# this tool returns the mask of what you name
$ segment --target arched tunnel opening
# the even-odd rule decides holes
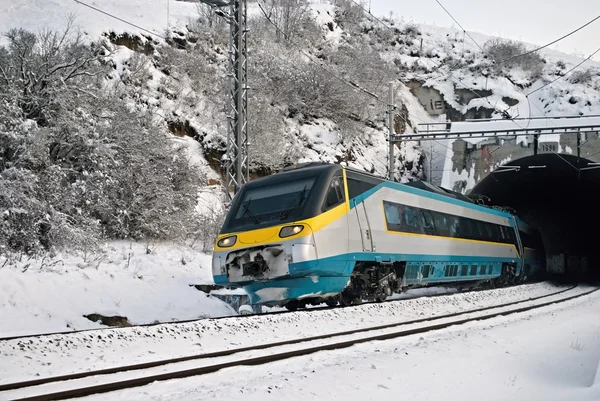
[[[538,229],[541,235],[546,256],[546,278],[567,282],[597,282],[600,278],[600,243],[594,228],[600,227],[600,214],[597,209],[600,195],[600,170],[590,161],[576,156],[552,153],[545,153],[526,157],[510,162],[491,173],[473,188],[470,195],[483,195],[489,198],[491,205],[510,207],[516,210],[517,215],[528,224]]]

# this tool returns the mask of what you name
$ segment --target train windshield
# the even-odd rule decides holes
[[[292,220],[301,214],[308,198],[308,196],[316,180],[316,176],[297,178],[292,181],[285,181],[257,187],[245,189],[239,202],[237,202],[237,209],[231,211],[232,215],[227,228],[230,232],[242,226],[263,225],[267,223],[276,224]]]

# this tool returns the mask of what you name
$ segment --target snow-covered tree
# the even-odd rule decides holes
[[[83,46],[78,35],[70,36],[69,29],[61,33],[49,31],[36,35],[24,30],[16,30],[8,33],[9,45],[0,49],[0,192],[0,252],[17,251],[32,253],[59,247],[90,247],[100,235],[109,238],[172,238],[185,235],[192,224],[198,174],[192,171],[182,150],[174,147],[164,126],[156,125],[151,114],[138,111],[128,102],[128,93],[121,88],[107,86],[103,78],[108,70],[102,63],[99,46]]]

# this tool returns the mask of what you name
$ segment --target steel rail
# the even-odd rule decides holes
[[[437,316],[358,329],[272,343],[238,348],[159,361],[155,361],[139,364],[71,374],[0,385],[0,392],[15,390],[52,383],[85,378],[90,377],[120,373],[135,370],[139,370],[194,360],[207,359],[231,355],[244,352],[297,344],[319,340],[344,336],[372,331],[376,331],[425,322],[429,322],[506,307],[533,301],[561,294],[576,289],[577,285],[552,293],[517,301],[465,311]],[[450,325],[461,324],[465,322],[489,318],[485,316],[479,316],[449,323],[398,332],[407,335],[425,332],[421,330],[431,327],[435,330]],[[55,393],[47,395],[48,398],[36,398],[44,395],[20,399],[24,401],[39,400],[62,399],[72,397],[71,392],[77,390],[69,390],[65,392]],[[209,371],[199,370],[200,374],[209,373],[230,366],[236,366],[237,361],[212,366],[223,366],[215,370],[210,370],[211,366],[186,370],[185,373],[205,368]],[[595,290],[559,300],[551,301],[544,304],[525,307],[530,309],[567,300],[591,293]],[[85,389],[94,389],[93,392],[84,394],[85,395],[96,393],[96,389],[101,389],[108,386],[106,391],[113,391],[112,383],[89,387]],[[147,378],[138,378],[116,383],[136,383]],[[168,378],[168,374],[179,374],[179,372],[161,374],[157,376]],[[345,341],[344,343],[354,342],[356,343],[363,342],[363,339]],[[380,336],[368,337],[374,340],[379,339]],[[265,357],[253,358],[261,361]],[[515,313],[513,311],[499,313]],[[165,380],[156,378],[151,380]],[[179,375],[172,378],[179,378]],[[138,386],[134,384],[130,387]]]
[[[210,320],[246,319],[251,317],[260,316],[267,316],[300,312],[312,313],[318,311],[331,310],[336,309],[351,308],[362,305],[377,304],[391,302],[400,302],[412,299],[423,298],[432,298],[448,296],[473,292],[487,291],[494,290],[493,288],[469,288],[469,289],[452,293],[447,293],[419,296],[412,298],[395,299],[380,301],[370,301],[355,305],[338,305],[332,307],[328,306],[300,309],[293,311],[278,311],[262,313],[255,313],[244,315],[223,316],[198,318],[174,321],[156,322],[139,324],[128,326],[115,326],[65,331],[41,333],[37,334],[27,334],[12,336],[0,337],[0,342],[24,339],[41,338],[56,335],[69,335],[87,333],[92,333],[98,331],[105,331],[105,332],[122,329],[133,329],[141,327],[150,327],[164,325],[173,325],[200,322]],[[523,285],[537,284],[534,282],[530,282],[506,287],[496,288],[495,289],[514,288]]]
[[[551,301],[540,304],[465,319],[418,328],[372,336],[335,343],[267,355],[194,368],[131,379],[56,392],[51,394],[44,394],[12,400],[15,401],[40,401],[61,400],[120,390],[142,386],[153,382],[202,375],[216,372],[226,368],[240,366],[254,366],[283,360],[295,357],[308,355],[316,352],[341,349],[365,342],[388,340],[442,329],[475,321],[479,321],[512,314],[524,312],[567,301],[591,294],[600,288],[595,288],[593,290],[558,300]]]

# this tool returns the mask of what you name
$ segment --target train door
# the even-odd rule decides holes
[[[356,211],[358,219],[359,227],[361,234],[362,246],[364,252],[372,252],[373,248],[372,235],[368,219],[364,202],[360,202],[359,204],[356,204],[356,200],[353,200],[354,204],[354,210]]]

